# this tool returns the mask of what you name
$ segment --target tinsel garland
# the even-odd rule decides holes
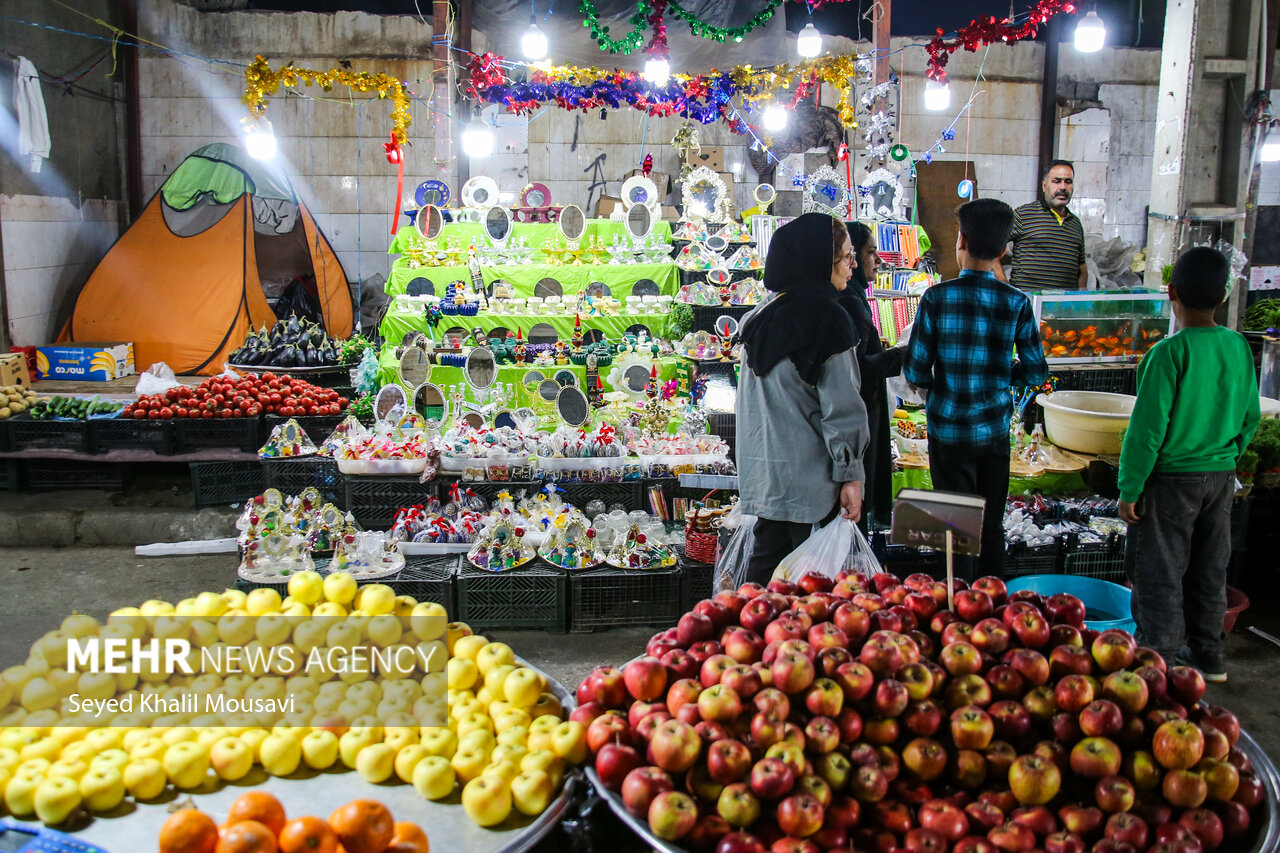
[[[602,50],[607,50],[610,54],[622,53],[628,55],[634,50],[639,49],[644,39],[644,33],[648,25],[647,20],[651,5],[645,0],[639,0],[636,12],[628,18],[633,27],[622,39],[614,39],[608,36],[609,27],[600,24],[596,7],[592,0],[580,0],[579,7],[584,16],[583,26],[590,29],[592,38]]]
[[[639,0],[636,13],[628,19],[633,28],[622,39],[613,39],[608,34],[609,27],[600,25],[598,11],[593,0],[579,0],[579,10],[584,15],[583,25],[591,30],[592,37],[602,49],[612,53],[628,54],[640,48],[646,23],[654,30],[653,38],[665,45],[665,32],[660,36],[657,30],[666,26],[661,22],[666,9],[658,9],[658,4]],[[741,42],[745,36],[771,19],[784,0],[766,0],[765,6],[743,25],[729,27],[722,27],[703,20],[680,4],[677,0],[670,0],[666,5],[677,16],[688,24],[693,35],[723,43],[727,41]],[[807,0],[811,11],[829,3],[845,2],[847,0]]]
[[[1014,23],[1010,18],[998,19],[993,16],[986,16],[976,19],[956,33],[954,38],[947,39],[941,28],[926,47],[929,57],[927,77],[944,83],[948,77],[945,68],[950,55],[960,48],[972,52],[985,45],[997,42],[1011,43],[1035,36],[1040,26],[1056,15],[1062,13],[1072,14],[1077,10],[1074,3],[1061,0],[1039,0],[1022,23]]]
[[[409,94],[403,82],[384,73],[371,74],[338,67],[325,71],[295,67],[291,63],[274,71],[260,54],[245,71],[245,90],[243,99],[251,115],[258,117],[265,115],[267,99],[281,87],[294,87],[301,83],[306,86],[318,85],[327,93],[336,85],[342,85],[356,92],[376,92],[379,98],[393,100],[391,137],[398,146],[407,143],[407,129],[412,122],[409,103]]]
[[[749,106],[779,100],[779,93],[797,90],[782,102],[794,106],[799,99],[808,96],[819,80],[841,93],[837,107],[842,125],[849,128],[856,127],[855,108],[848,98],[853,79],[858,75],[856,55],[820,58],[762,69],[742,65],[724,72],[714,70],[697,76],[675,74],[664,87],[647,82],[636,72],[567,66],[531,71],[527,80],[510,80],[503,69],[511,64],[496,54],[475,55],[467,67],[466,93],[471,99],[501,105],[512,114],[531,114],[544,105],[552,104],[568,110],[618,109],[625,105],[655,116],[680,115],[706,125],[720,119],[728,120],[733,131],[741,134],[741,119],[734,116],[730,101],[741,97]]]

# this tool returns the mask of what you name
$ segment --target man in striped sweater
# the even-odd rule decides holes
[[[1069,160],[1053,160],[1042,177],[1042,197],[1015,210],[1014,228],[1011,234],[1012,252],[1012,271],[1007,275],[999,262],[994,269],[997,277],[1019,287],[1030,286],[1084,290],[1088,279],[1085,261],[1084,234],[1081,222],[1068,208],[1074,189],[1074,168]]]

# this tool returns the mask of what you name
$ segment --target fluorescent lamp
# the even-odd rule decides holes
[[[1098,52],[1104,45],[1106,37],[1106,26],[1095,10],[1090,10],[1085,17],[1078,22],[1074,36],[1074,43],[1077,50],[1086,53]]]
[[[647,81],[657,86],[665,86],[670,78],[670,68],[669,61],[664,57],[651,57],[646,60],[642,76]]]
[[[810,21],[800,31],[797,38],[797,53],[802,57],[809,58],[816,57],[822,52],[822,35]]]
[[[522,36],[521,45],[524,58],[534,61],[541,60],[548,54],[548,42],[546,34],[533,22]]]
[[[470,157],[477,158],[487,157],[491,154],[494,146],[494,139],[492,131],[480,121],[471,121],[466,126],[461,137],[462,148],[465,154]]]
[[[924,104],[926,109],[932,111],[941,111],[949,108],[951,101],[949,85],[935,80],[927,80],[924,95]]]

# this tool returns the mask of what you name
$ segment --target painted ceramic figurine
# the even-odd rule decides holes
[[[563,365],[568,363],[568,359],[565,350],[565,344],[561,341],[557,341],[554,346],[555,356],[555,363],[558,365]]]

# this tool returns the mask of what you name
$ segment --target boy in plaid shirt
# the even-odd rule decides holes
[[[979,495],[985,499],[980,566],[981,574],[1001,576],[1005,546],[1002,524],[1010,470],[1009,426],[1012,413],[1011,386],[1038,385],[1046,381],[1048,370],[1030,301],[1021,291],[996,279],[993,269],[1009,240],[1014,213],[1006,203],[993,199],[979,199],[958,207],[959,233],[956,251],[961,276],[928,289],[922,296],[902,372],[908,381],[929,391],[926,408],[931,476],[935,489]],[[975,579],[973,560],[964,557],[956,562],[958,573]],[[1019,359],[1012,360],[1015,344]]]

